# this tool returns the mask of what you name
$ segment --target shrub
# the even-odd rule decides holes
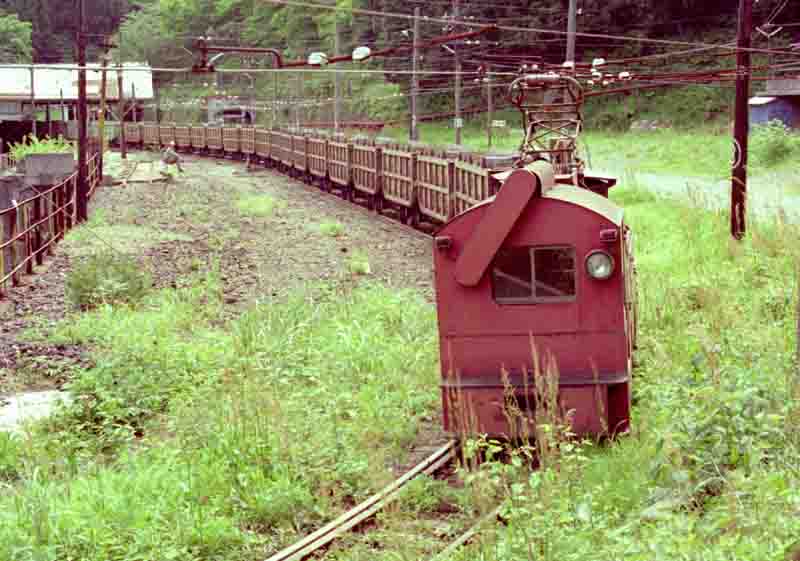
[[[61,136],[55,139],[48,137],[40,139],[32,134],[28,134],[20,143],[13,143],[10,148],[11,155],[16,162],[22,161],[25,157],[31,154],[52,153],[69,153],[73,152],[74,148],[72,143],[66,140]]]
[[[123,302],[128,303],[135,303],[143,297],[152,284],[150,274],[141,270],[135,259],[109,251],[105,251],[88,257],[69,273],[66,280],[66,295],[69,302],[78,309],[88,309],[103,303]]]
[[[760,164],[769,166],[780,162],[787,158],[793,151],[796,145],[796,141],[785,124],[778,120],[771,120],[767,124],[756,126],[752,138],[752,145],[754,154]]]

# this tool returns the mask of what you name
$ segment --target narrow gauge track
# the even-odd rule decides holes
[[[458,449],[458,442],[452,439],[401,477],[347,512],[301,540],[273,555],[266,561],[297,561],[325,547],[336,538],[375,514],[397,498],[407,484],[420,475],[431,475],[445,466],[456,457]]]

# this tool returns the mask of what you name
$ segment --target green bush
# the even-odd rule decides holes
[[[770,120],[767,124],[755,127],[752,136],[752,144],[753,152],[757,162],[764,165],[770,165],[778,163],[786,159],[794,151],[797,144],[797,140],[790,132],[787,126],[779,120]]]
[[[28,134],[20,143],[13,143],[9,149],[14,160],[18,162],[23,160],[27,156],[31,154],[54,153],[69,153],[73,152],[74,148],[72,143],[66,140],[61,136],[55,139],[48,137],[40,139],[32,134]]]
[[[103,303],[134,303],[140,300],[151,286],[152,281],[148,273],[142,271],[135,260],[127,256],[108,251],[92,255],[84,260],[66,276],[66,295],[69,302],[74,306],[82,310],[91,308]]]

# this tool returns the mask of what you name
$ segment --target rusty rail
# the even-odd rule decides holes
[[[383,489],[355,507],[298,542],[269,557],[266,561],[297,561],[324,547],[332,541],[358,524],[372,516],[398,497],[405,485],[421,474],[432,474],[456,457],[458,447],[457,442],[453,440],[444,445],[401,477]]]

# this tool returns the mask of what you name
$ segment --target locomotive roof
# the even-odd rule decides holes
[[[559,200],[573,204],[590,210],[614,223],[617,226],[621,226],[624,214],[624,209],[605,197],[586,189],[564,184],[556,184],[543,194],[541,198],[546,198]],[[466,210],[465,213],[483,206],[493,203],[495,196],[486,199]]]
[[[623,208],[617,205],[605,197],[595,193],[587,189],[581,188],[571,185],[565,185],[557,184],[555,187],[545,192],[541,197],[565,201],[583,207],[600,215],[612,222],[617,226],[621,226],[624,212]]]

